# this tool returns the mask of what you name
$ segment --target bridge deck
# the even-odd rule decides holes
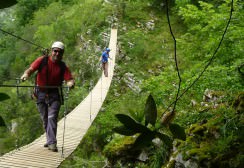
[[[109,89],[112,79],[113,75],[113,71],[115,63],[116,50],[117,36],[117,29],[112,29],[111,31],[109,47],[111,50],[110,55],[113,59],[109,61],[109,77],[104,77],[103,73],[96,85],[86,98],[73,110],[66,116],[65,127],[65,137],[63,143],[64,123],[64,118],[58,122],[57,140],[58,142],[57,147],[58,145],[59,152],[52,152],[47,149],[42,146],[46,141],[46,135],[44,134],[34,141],[32,143],[10,152],[0,157],[0,167],[7,168],[15,167],[14,168],[38,167],[42,168],[47,167],[58,167],[62,161],[72,153],[76,148],[80,142],[95,118],[100,109]]]

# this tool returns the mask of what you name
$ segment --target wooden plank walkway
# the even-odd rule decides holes
[[[0,167],[3,168],[47,168],[51,168],[58,167],[62,161],[70,155],[76,148],[80,142],[95,118],[100,109],[109,89],[112,79],[113,75],[113,71],[115,63],[116,50],[117,38],[117,29],[111,29],[109,48],[111,49],[110,56],[113,60],[109,60],[109,76],[105,78],[104,74],[103,74],[93,89],[85,99],[73,110],[64,118],[58,122],[57,140],[58,142],[57,147],[58,145],[59,152],[52,152],[42,146],[46,141],[46,135],[44,134],[34,141],[32,143],[10,152],[0,157]],[[63,142],[63,132],[66,135]],[[64,129],[64,119],[65,121],[65,132]]]

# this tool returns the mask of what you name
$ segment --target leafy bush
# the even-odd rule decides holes
[[[116,114],[117,119],[124,125],[117,127],[113,129],[115,132],[125,136],[125,139],[128,139],[127,136],[131,136],[130,141],[127,145],[124,140],[121,144],[120,142],[119,144],[123,146],[116,148],[116,152],[110,151],[115,148],[105,147],[105,155],[109,160],[110,164],[114,166],[114,164],[126,158],[132,160],[132,164],[141,152],[147,148],[152,145],[152,141],[158,137],[162,142],[160,146],[164,146],[164,148],[169,150],[172,145],[172,139],[175,138],[185,140],[185,133],[183,128],[176,124],[172,124],[168,119],[164,118],[161,122],[162,126],[158,127],[156,123],[157,117],[157,108],[153,98],[150,94],[147,99],[144,111],[145,123],[144,125],[136,121],[129,116],[124,114]],[[162,132],[162,128],[168,125],[169,132],[171,132],[172,137]],[[114,145],[110,143],[109,146]],[[126,155],[122,153],[127,153]],[[162,161],[161,165],[164,163]],[[175,112],[171,112],[172,114]]]

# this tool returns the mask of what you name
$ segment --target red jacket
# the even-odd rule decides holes
[[[38,86],[60,86],[61,80],[61,67],[58,62],[54,62],[51,60],[51,56],[49,56],[48,61],[48,71],[47,70],[47,66],[45,65],[37,75],[37,80],[36,82]],[[38,58],[31,64],[31,68],[35,71],[39,69],[41,63],[44,56],[42,56]],[[66,81],[73,79],[72,75],[68,67],[66,65],[63,79]],[[48,80],[47,82],[47,78],[48,76]],[[46,73],[48,72],[48,74]]]

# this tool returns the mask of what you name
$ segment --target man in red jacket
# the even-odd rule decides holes
[[[62,103],[62,95],[60,89],[64,79],[68,87],[73,88],[74,86],[74,80],[71,73],[69,69],[62,60],[64,52],[64,44],[58,41],[53,43],[52,48],[52,52],[50,56],[42,56],[36,59],[24,73],[21,77],[23,81],[27,80],[32,73],[38,70],[36,81],[37,89],[36,94],[37,98],[37,102],[38,111],[40,112],[46,134],[47,141],[44,145],[44,147],[48,147],[49,150],[56,152],[58,151],[57,146],[57,141],[56,137],[57,131],[57,124],[60,107]]]

